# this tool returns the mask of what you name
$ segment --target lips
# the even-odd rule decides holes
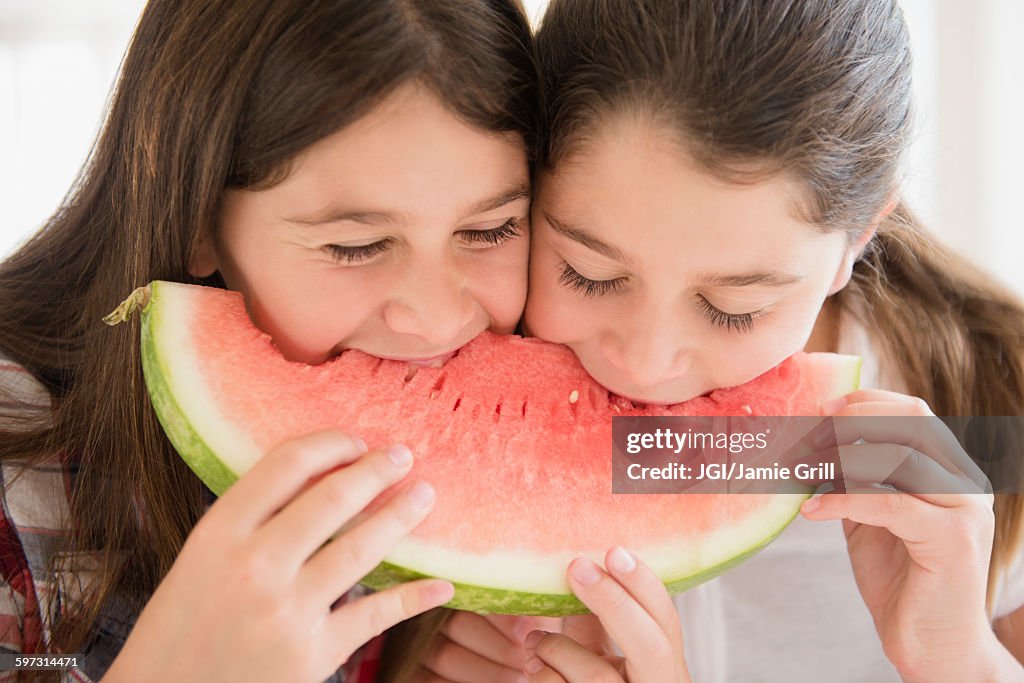
[[[453,351],[431,357],[426,358],[408,359],[395,359],[398,360],[403,360],[409,364],[418,367],[441,367],[449,360],[456,355],[456,351]]]

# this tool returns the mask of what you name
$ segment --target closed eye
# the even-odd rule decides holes
[[[462,238],[466,241],[471,243],[491,245],[494,246],[521,236],[522,232],[520,228],[519,220],[515,218],[511,218],[497,228],[486,230],[470,230],[460,231]]]
[[[580,274],[566,262],[562,262],[561,266],[560,283],[576,291],[582,292],[585,297],[598,296],[618,292],[625,284],[625,278],[617,278],[609,280],[593,280]]]
[[[713,324],[729,331],[748,332],[753,328],[754,321],[762,315],[764,311],[759,310],[741,314],[733,314],[722,311],[709,302],[705,297],[699,295],[698,304],[705,316]]]
[[[324,245],[321,249],[336,260],[345,263],[357,263],[369,260],[388,249],[392,241],[390,238],[375,242],[370,244],[351,247],[332,244]]]

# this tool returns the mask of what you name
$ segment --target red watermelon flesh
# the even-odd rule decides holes
[[[440,368],[421,368],[409,379],[409,365],[350,350],[318,367],[286,361],[268,337],[252,325],[239,293],[154,281],[143,317],[143,353],[147,383],[161,422],[184,459],[214,492],[221,492],[274,445],[290,437],[325,428],[338,428],[361,437],[373,448],[399,442],[411,446],[415,459],[414,470],[389,496],[423,478],[433,483],[438,495],[432,514],[364,582],[378,588],[418,576],[439,576],[457,583],[452,606],[483,611],[558,614],[582,610],[563,578],[570,559],[583,554],[599,561],[611,545],[624,545],[646,561],[672,590],[681,590],[713,576],[760,549],[786,526],[807,494],[739,495],[612,494],[611,480],[611,417],[617,415],[818,415],[821,402],[855,389],[859,360],[834,354],[799,354],[747,384],[673,406],[639,406],[611,394],[589,377],[569,348],[532,339],[483,333]]]

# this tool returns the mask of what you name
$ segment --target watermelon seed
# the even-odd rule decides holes
[[[569,404],[575,404],[579,399],[579,390],[573,390],[569,396]]]
[[[753,411],[751,406],[745,403],[742,407],[743,411],[748,415],[752,415]]]
[[[459,397],[456,401],[452,409],[452,413],[458,410],[460,406],[461,402],[461,397]]]

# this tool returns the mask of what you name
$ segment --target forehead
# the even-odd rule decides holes
[[[413,81],[398,88],[373,109],[357,121],[310,146],[295,159],[291,172],[282,185],[295,186],[327,196],[379,197],[395,205],[438,200],[437,185],[444,184],[448,194],[474,195],[493,191],[496,182],[527,173],[525,144],[518,133],[493,133],[466,122],[452,112],[429,88]]]
[[[781,256],[798,243],[822,237],[821,231],[801,218],[802,195],[800,184],[786,175],[776,175],[745,183],[728,182],[697,166],[676,136],[644,118],[623,116],[602,124],[553,169],[541,174],[538,180],[538,208],[560,221],[584,229],[634,255],[641,262],[669,257],[672,250],[723,262],[751,251]]]

